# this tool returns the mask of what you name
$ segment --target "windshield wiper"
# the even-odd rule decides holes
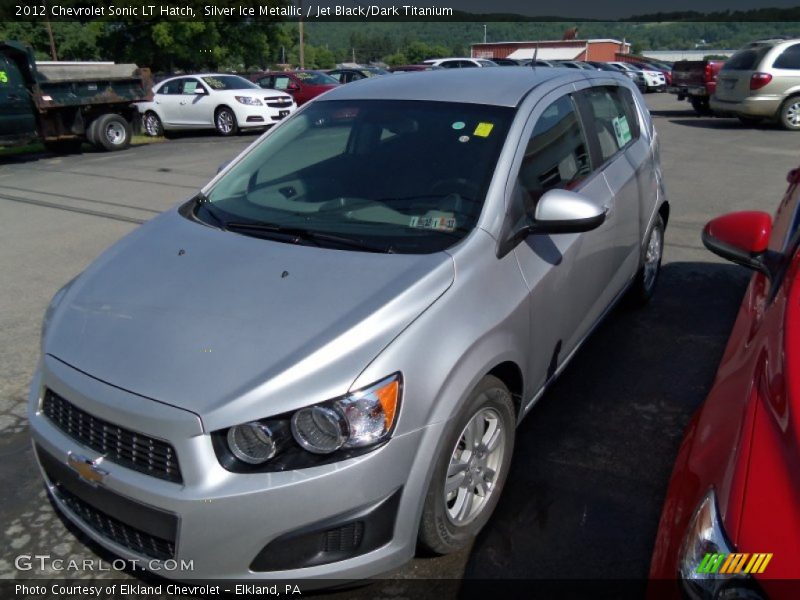
[[[195,197],[195,208],[202,206],[206,214],[208,214],[217,224],[220,229],[226,229],[226,224],[223,220],[215,211],[211,209],[211,203],[207,196],[201,192],[199,192]],[[197,217],[196,210],[195,212],[195,217]]]
[[[328,233],[307,230],[302,228],[292,227],[269,223],[228,222],[224,225],[228,230],[261,234],[277,234],[292,237],[298,240],[311,242],[320,247],[324,241],[375,253],[393,253],[393,247],[376,247],[360,240]]]

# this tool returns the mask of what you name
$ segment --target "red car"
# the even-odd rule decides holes
[[[263,88],[280,90],[291,94],[294,98],[297,105],[301,105],[321,94],[339,85],[337,80],[323,72],[311,70],[297,70],[293,71],[262,72],[251,76],[251,80]]]
[[[692,599],[721,599],[798,598],[798,584],[791,590],[785,579],[800,579],[800,167],[788,173],[789,187],[773,219],[765,212],[736,212],[709,221],[703,232],[703,242],[713,253],[754,270],[710,393],[688,427],[673,472],[661,518],[651,564],[650,597],[680,597],[680,592]]]

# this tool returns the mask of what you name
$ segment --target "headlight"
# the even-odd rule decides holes
[[[222,466],[234,472],[270,471],[302,468],[355,456],[371,449],[389,439],[396,425],[402,390],[402,376],[397,373],[372,385],[333,400],[300,409],[293,413],[235,426],[211,435],[215,450]]]
[[[228,430],[227,441],[229,447],[234,456],[245,463],[254,465],[263,463],[272,458],[291,441],[291,435],[284,421],[268,421],[264,423],[253,422],[233,427]]]
[[[239,103],[252,106],[262,106],[262,102],[257,98],[250,97],[246,96],[235,96],[235,98]]]
[[[726,562],[733,551],[732,546],[728,541],[718,514],[714,490],[710,490],[699,504],[690,522],[679,556],[679,572],[684,589],[689,597],[696,600],[713,600],[730,595],[738,588],[746,589],[750,586],[749,577],[742,573],[723,573]]]

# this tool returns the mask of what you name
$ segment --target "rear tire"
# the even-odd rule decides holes
[[[693,109],[698,116],[707,116],[711,114],[709,98],[703,98],[691,97],[690,100]]]
[[[497,504],[508,474],[514,444],[516,415],[511,395],[507,387],[496,377],[487,375],[480,381],[455,419],[437,458],[432,478],[426,496],[418,534],[419,549],[425,553],[442,555],[457,551],[469,544],[488,521]]]
[[[117,114],[110,113],[99,116],[96,122],[95,144],[102,149],[109,151],[116,151],[125,149],[129,147],[132,136],[132,128],[128,120]]]
[[[649,233],[645,247],[641,266],[628,293],[629,304],[633,306],[643,306],[648,303],[654,294],[661,268],[661,264],[663,255],[665,226],[662,217],[658,215]]]
[[[238,130],[238,125],[235,114],[233,112],[230,108],[224,106],[217,109],[214,121],[217,132],[223,136],[231,136],[236,134]]]
[[[784,129],[792,131],[800,131],[800,95],[788,98],[781,106],[779,113],[779,122]]]

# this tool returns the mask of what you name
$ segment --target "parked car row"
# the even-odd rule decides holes
[[[800,131],[800,39],[779,39],[760,40],[750,43],[726,61],[705,60],[701,61],[680,61],[675,64],[673,72],[673,83],[669,90],[681,99],[688,98],[698,115],[711,114],[738,117],[744,124],[754,124],[767,120],[776,122],[787,130]]]

